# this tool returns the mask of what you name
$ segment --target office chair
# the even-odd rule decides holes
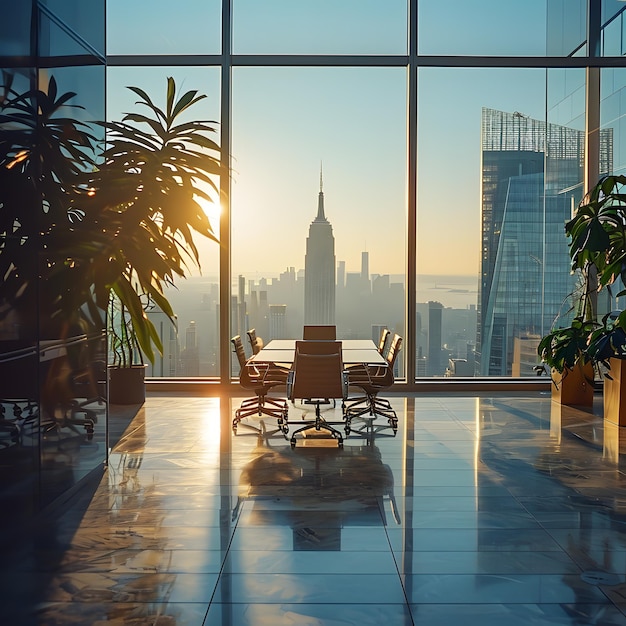
[[[336,341],[336,326],[332,325],[304,325],[303,332],[303,340],[323,340]]]
[[[380,392],[390,388],[394,382],[394,365],[402,345],[402,339],[398,334],[394,334],[385,358],[386,362],[385,366],[371,366],[349,371],[349,384],[356,386],[363,390],[365,395],[349,402],[346,408],[346,434],[350,433],[352,420],[359,418],[371,421],[380,416],[385,418],[396,434],[397,428],[397,416],[389,401],[377,396]]]
[[[343,446],[343,438],[340,432],[333,428],[333,424],[343,424],[344,411],[343,404],[347,396],[347,379],[343,367],[341,347],[341,342],[333,341],[297,341],[296,345],[293,365],[287,383],[287,396],[293,403],[297,399],[305,400],[310,403],[315,405],[315,419],[309,421],[303,426],[293,432],[291,439],[292,449],[296,444],[296,435],[312,428],[317,431],[324,430],[337,440],[339,448]],[[342,399],[342,422],[327,422],[321,414],[320,403],[328,402],[328,398],[337,399]]]
[[[240,383],[243,388],[254,391],[256,397],[243,400],[232,422],[232,428],[236,432],[238,424],[245,418],[253,416],[266,416],[276,418],[279,429],[286,434],[288,430],[288,403],[284,400],[271,398],[267,395],[271,389],[287,383],[287,372],[278,368],[273,368],[268,364],[253,364],[246,357],[241,337],[237,335],[231,339],[240,367]],[[250,427],[255,427],[245,424]]]
[[[379,354],[384,357],[386,356],[386,348],[388,339],[392,332],[386,327],[381,330],[377,347]],[[364,364],[354,364],[346,367],[350,376],[354,376],[355,372],[360,372],[364,378],[368,375],[366,371],[368,366]],[[353,399],[353,403],[357,401],[357,399]],[[364,398],[360,398],[359,400],[364,400]]]
[[[264,346],[264,342],[262,338],[256,335],[256,331],[254,328],[247,331],[247,334],[252,351],[255,356]]]

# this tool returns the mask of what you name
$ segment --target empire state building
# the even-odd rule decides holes
[[[310,225],[306,243],[305,274],[304,324],[335,325],[335,244],[332,227],[325,215],[322,175],[320,171],[320,189],[318,197],[318,209],[316,218]]]

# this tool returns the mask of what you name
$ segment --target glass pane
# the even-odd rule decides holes
[[[547,31],[548,35],[547,48],[547,54],[553,56],[569,56],[586,45],[586,29],[587,19],[586,0],[547,0]]]
[[[232,238],[233,332],[246,338],[245,330],[253,327],[264,341],[277,338],[301,338],[305,319],[311,323],[336,324],[338,339],[377,338],[382,325],[403,335],[404,317],[406,190],[406,73],[402,69],[236,68],[233,73],[233,139]],[[327,244],[309,278],[320,276],[320,267],[330,260],[330,274],[319,287],[318,298],[336,304],[321,314],[305,297],[306,267]]]
[[[616,174],[626,174],[626,125],[624,118],[626,111],[626,68],[610,68],[601,70],[602,95],[601,100],[601,127],[610,137],[609,141],[612,147],[612,154],[605,169],[601,169],[601,173],[610,172]]]
[[[3,56],[22,55],[27,55],[31,54],[30,43],[30,33],[32,13],[32,3],[28,2],[16,3],[9,0],[4,0],[0,5],[2,12],[3,18],[0,22],[0,52]]]
[[[579,128],[577,90],[580,76],[556,76],[561,96],[553,95],[554,124],[545,125],[545,70],[517,69],[447,69],[424,68],[418,73],[418,229],[417,234],[418,376],[515,376],[535,375],[533,368],[539,361],[536,355],[537,340],[558,314],[562,302],[571,290],[567,244],[563,226],[571,211],[571,196],[562,191],[579,187],[582,176],[583,135]],[[458,94],[463,93],[463,106],[458,105]],[[571,89],[569,103],[564,90]]]
[[[516,0],[477,0],[470,2],[463,0],[448,0],[443,4],[438,0],[427,0],[418,3],[418,50],[420,54],[441,55],[479,55],[502,56],[525,55],[544,55],[546,48],[546,0],[531,0],[521,3]]]
[[[147,376],[214,376],[218,374],[218,327],[219,245],[213,241],[195,238],[200,254],[201,272],[190,263],[187,279],[178,279],[174,288],[168,289],[166,293],[177,317],[177,328],[173,328],[164,314],[152,308],[147,312],[160,334],[164,349],[163,357],[157,355],[155,364],[147,370]],[[166,81],[168,76],[174,76],[179,95],[190,89],[209,96],[193,106],[185,116],[186,120],[219,120],[220,98],[219,69],[206,67],[148,68],[127,67],[123,68],[108,68],[108,119],[120,120],[124,113],[131,111],[137,112],[136,95],[125,87],[130,86],[139,87],[148,93],[158,107],[165,107]],[[213,195],[214,203],[204,203],[214,231],[219,238],[219,198]],[[219,132],[212,139],[220,143]],[[217,122],[214,127],[219,131]],[[207,193],[212,193],[206,186]]]
[[[219,54],[221,45],[221,0],[179,0],[175,3],[165,0],[107,0],[107,53],[116,55],[121,54]]]
[[[407,0],[387,0],[383,2],[375,0],[291,0],[233,0],[233,51],[238,54],[407,54]]]
[[[105,0],[96,0],[87,3],[82,0],[45,0],[41,3],[45,6],[72,32],[101,54],[104,56]],[[62,54],[57,51],[52,54]]]

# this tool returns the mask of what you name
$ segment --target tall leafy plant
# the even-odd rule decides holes
[[[220,174],[219,145],[209,136],[215,132],[214,122],[200,119],[188,121],[189,109],[206,97],[193,90],[177,96],[174,78],[168,78],[164,109],[158,107],[146,92],[136,87],[128,87],[138,97],[137,104],[142,112],[126,114],[120,122],[102,122],[107,134],[102,164],[84,181],[90,192],[86,212],[92,222],[87,228],[98,231],[98,238],[91,241],[101,249],[92,268],[96,301],[101,304],[113,296],[126,314],[116,317],[126,326],[120,330],[111,329],[117,336],[130,337],[149,360],[154,359],[154,348],[163,351],[158,333],[146,313],[144,304],[147,300],[166,314],[173,323],[174,313],[163,289],[184,276],[191,265],[200,266],[199,253],[193,238],[194,233],[218,241],[201,202],[213,202],[219,192],[215,181]]]
[[[626,194],[626,175],[606,175],[586,194],[573,217],[566,225],[566,233],[570,238],[570,255],[572,262],[572,269],[582,271],[586,277],[593,293],[606,289],[611,297],[618,297],[626,295]],[[603,316],[601,321],[590,334],[588,340],[587,355],[596,362],[608,365],[608,359],[614,356],[620,358],[626,358],[626,311],[611,311]],[[598,315],[597,306],[594,301],[592,309],[593,319]],[[613,288],[621,282],[621,289],[614,293]]]
[[[613,297],[626,295],[626,291],[623,287],[626,282],[626,175],[605,175],[597,182],[582,199],[571,219],[565,224],[572,270],[580,274],[582,287],[578,293],[572,294],[576,313],[570,325],[555,328],[540,341],[538,351],[543,361],[559,372],[587,362],[608,366],[608,360],[613,357],[626,358],[626,311],[612,311],[598,319],[598,294],[604,289]],[[613,287],[621,281],[622,287],[617,293],[613,293]]]

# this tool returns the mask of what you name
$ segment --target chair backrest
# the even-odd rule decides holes
[[[257,354],[263,348],[264,344],[263,339],[256,335],[256,331],[254,328],[247,331],[247,334],[252,351],[253,354]]]
[[[332,325],[304,325],[303,334],[303,339],[308,340],[336,340],[336,326]]]
[[[244,369],[247,360],[243,343],[239,334],[230,339],[233,345],[240,367],[240,371]]]
[[[343,372],[343,365],[341,353],[341,342],[302,342],[297,341],[292,370],[293,377],[289,390],[289,400],[304,399],[333,399],[345,397],[346,389]],[[314,343],[319,345],[326,344],[326,353],[313,347],[313,352],[308,352]]]
[[[385,357],[386,359],[388,368],[393,372],[394,365],[402,344],[402,337],[397,334],[394,334],[388,351]]]
[[[388,339],[392,332],[386,327],[381,330],[378,346],[378,350],[381,355],[385,355],[385,349]]]

